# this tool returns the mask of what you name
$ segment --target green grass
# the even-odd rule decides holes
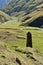
[[[20,47],[20,50],[22,48],[25,49],[26,46],[26,39],[17,39],[17,38],[15,39],[17,41],[17,43],[14,42],[14,43],[10,43],[7,41],[7,43],[2,40],[2,41],[0,41],[0,45],[4,46],[4,52],[2,51],[2,53],[0,54],[0,58],[4,59],[5,60],[4,58],[1,57],[4,56],[7,58],[11,57],[10,59],[8,59],[8,61],[6,60],[6,61],[4,61],[4,64],[7,61],[7,63],[10,63],[8,61],[10,61],[10,59],[12,59],[12,57],[16,57],[16,58],[19,58],[22,61],[22,64],[24,62],[25,63],[26,62],[26,64],[28,63],[29,64],[31,65],[32,64],[32,65],[36,65],[33,63],[34,61],[32,61],[33,60],[28,57],[28,59],[26,59],[27,57],[26,57],[26,54],[23,53],[22,52],[15,51],[15,47],[14,46],[17,46]],[[37,29],[29,28],[29,27],[20,27],[20,26],[17,26],[16,28],[13,28],[8,30],[8,29],[2,28],[2,29],[0,29],[0,31],[4,31],[4,32],[7,31],[13,34],[18,35],[18,36],[22,36],[26,38],[27,37],[26,34],[27,34],[27,32],[31,32],[32,35],[32,41],[33,41],[33,48],[37,49],[40,53],[43,53],[43,31],[40,31],[40,30],[36,30]],[[23,32],[18,32],[15,29],[18,29],[19,28],[19,30],[22,30]],[[13,64],[13,60],[10,65]],[[35,56],[37,56],[37,54],[34,54]],[[42,60],[38,57],[39,60]],[[31,50],[31,48],[29,50]],[[31,56],[31,54],[29,54]],[[43,61],[40,61],[43,62]],[[15,65],[15,62],[14,65]],[[12,29],[14,29],[12,30]],[[2,48],[3,49],[3,47]],[[35,52],[35,51],[33,50]],[[3,54],[3,53],[5,53]],[[13,58],[13,59],[15,59]],[[28,60],[26,61],[26,60]],[[9,39],[8,39],[9,40]],[[12,40],[13,40],[13,39]],[[28,49],[28,48],[27,48]],[[36,57],[37,58],[37,57]],[[2,62],[2,61],[1,62]],[[2,63],[3,64],[3,63]],[[24,65],[25,65],[25,64]]]
[[[40,51],[42,54],[43,52],[43,31],[38,30],[27,27],[21,27],[18,29],[23,31],[24,32],[18,32],[13,30],[9,31],[11,30],[6,30],[13,34],[20,36],[22,36],[26,38],[27,36],[26,37],[27,32],[31,32],[32,36],[33,47]],[[25,47],[26,45],[26,39],[16,39],[18,38],[14,39],[18,42],[16,43],[17,42],[11,43],[9,43],[9,41],[6,43],[7,45],[12,46],[16,46]],[[19,28],[15,28],[17,29]],[[14,29],[14,28],[13,27],[13,29]],[[1,43],[1,42],[0,41],[0,43]]]
[[[31,32],[32,34],[33,47],[37,49],[41,52],[43,52],[43,31],[38,30],[34,29],[31,28],[30,30],[27,26],[27,31],[26,28],[22,29],[26,32],[24,33]]]
[[[13,20],[9,21],[8,20],[7,24],[4,23],[0,25],[0,28],[17,28],[19,24],[19,23]]]
[[[31,28],[28,26],[26,27],[26,26],[20,26],[23,23],[24,25],[27,24],[38,18],[38,17],[43,16],[43,12],[42,11],[38,11],[36,10],[29,14],[20,18],[20,20],[19,21],[25,20],[25,18],[27,18],[27,17],[32,17],[24,22],[24,23],[23,22],[21,23],[21,22],[17,22],[17,20],[14,21],[14,20],[11,20],[7,22],[6,24],[5,23],[0,23],[0,32],[3,32],[3,34],[1,35],[1,33],[0,33],[0,47],[1,45],[4,46],[4,49],[7,50],[7,51],[5,51],[5,57],[9,57],[11,55],[11,57],[13,57],[12,54],[13,53],[16,55],[20,58],[20,60],[23,60],[24,59],[25,61],[28,59],[25,60],[25,58],[24,57],[25,57],[25,54],[22,53],[20,52],[15,51],[15,46],[21,47],[19,47],[24,49],[26,46],[27,39],[26,38],[27,38],[27,32],[31,32],[32,35],[32,45],[33,45],[33,48],[37,49],[40,53],[43,53],[43,31],[42,30],[39,30],[31,27]],[[39,2],[40,0],[36,0],[33,3],[29,4],[28,3],[25,5],[25,7],[32,6],[35,5],[35,3]],[[4,32],[9,32],[10,33],[8,37],[7,33],[4,34]],[[23,37],[23,38],[15,38],[15,36]],[[27,62],[29,62],[30,64],[31,65],[31,63],[30,62],[33,62],[31,60],[29,60]],[[19,6],[21,5],[23,0],[19,1],[20,2],[20,5]],[[9,15],[4,14],[5,15],[5,17]],[[2,56],[2,54],[0,54],[1,56],[0,57]],[[32,64],[33,65],[35,62]],[[21,59],[20,57],[22,57]],[[21,14],[22,12],[20,13]],[[19,14],[19,13],[16,13]],[[22,39],[25,38],[25,39]],[[39,14],[39,13],[41,13]],[[10,35],[10,34],[12,34]],[[11,35],[13,35],[11,36]],[[5,38],[3,39],[3,38]],[[33,50],[35,52],[35,51]],[[7,52],[7,51],[9,51]],[[36,55],[37,56],[37,54]],[[39,57],[38,58],[39,59]],[[12,9],[12,8],[11,8]],[[25,13],[25,12],[24,12]],[[3,14],[3,13],[2,13]],[[37,14],[38,14],[38,15]],[[22,16],[22,15],[21,16]],[[8,17],[9,18],[9,17]],[[6,41],[5,40],[6,40]],[[5,48],[6,47],[6,48]],[[0,48],[1,49],[1,48]],[[9,49],[10,48],[10,49]],[[9,53],[10,52],[10,53]],[[4,55],[4,54],[3,54]],[[24,57],[23,56],[24,56]],[[22,58],[23,58],[23,59]],[[43,61],[42,61],[43,62]],[[24,64],[25,65],[25,64]]]
[[[35,29],[36,28],[31,28],[22,26],[18,26],[21,24],[19,22],[15,22],[14,20],[10,21],[8,23],[4,25],[0,25],[0,31],[7,31],[13,34],[24,37],[26,38],[27,36],[27,32],[31,32],[32,36],[33,47],[40,51],[42,54],[43,52],[43,31]],[[17,41],[17,45],[16,42],[12,43],[9,43],[9,41],[6,42],[8,43],[4,42],[2,44],[4,43],[7,44],[7,45],[13,47],[11,46],[16,46],[25,47],[26,45],[26,39],[16,39],[18,38],[14,39]],[[8,28],[10,29],[7,29]],[[12,39],[13,41],[13,38]],[[1,43],[1,42],[0,41],[0,43]]]

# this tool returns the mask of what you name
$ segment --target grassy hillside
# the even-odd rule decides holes
[[[35,27],[43,27],[43,10],[39,11],[41,10],[38,11],[36,10],[31,13],[21,18],[22,25],[30,26]]]
[[[4,23],[0,25],[0,64],[3,65],[21,65],[19,64],[24,65],[35,65],[40,64],[38,65],[43,65],[43,30],[40,30],[39,28],[39,30],[35,28],[28,27],[20,26],[21,23],[17,22],[13,20],[10,21],[5,24]],[[27,32],[31,32],[32,36],[32,42],[33,48],[28,47],[27,49],[26,44]],[[35,49],[34,50],[34,48],[35,48]],[[36,51],[36,49],[37,49],[37,50]],[[41,55],[41,53],[42,53],[42,54]],[[6,61],[5,62],[5,60],[6,60]],[[26,60],[27,60],[27,61],[26,62]],[[3,61],[3,62],[2,63],[2,61]]]
[[[3,65],[35,65],[40,64],[38,65],[43,65],[43,30],[30,27],[20,26],[21,24],[22,23],[14,20],[11,20],[6,23],[7,24],[4,23],[0,25],[0,64]],[[26,45],[27,37],[27,32],[31,32],[32,36],[32,42],[33,48],[28,47],[27,49]]]
[[[43,0],[11,0],[11,2],[2,9],[4,12],[0,11],[0,65],[37,65],[40,64],[38,65],[43,65],[43,4]],[[27,39],[27,34],[29,31],[32,35],[32,47],[34,48],[26,47]],[[41,27],[42,27],[42,28],[38,28]],[[5,14],[6,13],[8,14]]]
[[[19,47],[15,48],[15,46],[12,50],[12,48],[8,48],[10,47],[5,45],[0,45],[0,64],[3,65],[21,65],[19,64],[24,65],[32,65],[30,64],[34,65],[38,65],[36,64],[43,65],[43,58],[42,54],[41,54],[36,50],[32,48],[21,48]],[[2,43],[3,43],[3,42],[2,41]],[[16,52],[16,50],[17,50],[17,51]],[[20,51],[22,52],[19,52]],[[24,52],[25,52],[25,53],[24,54]],[[37,52],[38,52],[38,53],[37,54]],[[28,53],[28,54],[27,55],[27,53]],[[19,54],[19,55],[18,56],[18,54]],[[2,63],[2,61],[3,61],[3,62]]]
[[[21,22],[21,25],[25,25],[23,26],[27,25],[25,26],[38,27],[42,27],[43,29],[43,1],[41,0],[20,0],[14,1],[16,0],[11,0],[11,2],[6,6],[2,9],[3,11],[10,15],[14,17],[15,17],[15,16],[19,19],[17,20]],[[8,6],[9,6],[9,7],[8,8]]]
[[[1,24],[0,27],[0,40],[7,43],[7,44],[13,46],[11,45],[15,46],[16,45],[21,47],[25,47],[26,45],[26,36],[27,32],[31,32],[32,33],[33,43],[33,47],[37,49],[41,52],[43,53],[43,31],[39,30],[35,28],[30,27],[32,28],[28,27],[20,26],[22,24],[13,20],[11,21],[10,21],[5,24]],[[41,48],[40,46],[41,44]],[[2,32],[2,33],[1,34],[1,32]],[[1,35],[2,35],[2,36],[1,37]]]
[[[43,0],[11,0],[11,2],[3,8],[3,11],[10,15],[17,16],[23,16],[28,14],[36,9],[36,5],[37,6],[43,3]]]
[[[12,19],[10,16],[1,11],[0,12],[0,24],[8,21]]]

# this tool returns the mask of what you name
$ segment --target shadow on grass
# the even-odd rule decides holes
[[[34,27],[41,27],[43,24],[43,16],[42,16],[38,18],[29,24],[27,25]]]

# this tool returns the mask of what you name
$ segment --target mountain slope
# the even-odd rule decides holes
[[[16,0],[11,0],[11,2],[6,6],[2,9],[3,11],[12,16],[14,16],[19,17],[19,21],[23,22],[22,23],[22,25],[25,25],[37,27],[43,27],[43,16],[42,18],[43,14],[43,0],[18,0],[14,1]],[[40,20],[36,20],[38,21],[40,22],[36,22],[35,23],[36,19],[40,18],[38,19]],[[41,18],[41,20],[39,19]]]
[[[0,12],[0,23],[3,23],[8,21],[12,19],[10,16],[5,13],[1,11]]]
[[[27,15],[22,18],[22,25],[30,26],[37,27],[43,27],[43,7],[42,9],[33,11],[33,12]]]
[[[28,14],[36,9],[36,5],[37,7],[38,5],[43,3],[43,0],[11,0],[11,1],[8,5],[3,8],[3,11],[10,15],[17,16],[23,16]]]

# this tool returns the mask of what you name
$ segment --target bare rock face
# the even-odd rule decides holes
[[[27,49],[27,47],[25,48],[15,47],[11,49],[11,48],[5,45],[0,45],[0,65],[43,65],[43,55],[36,50],[36,49],[28,47]],[[18,54],[17,55],[17,53],[18,53]]]

